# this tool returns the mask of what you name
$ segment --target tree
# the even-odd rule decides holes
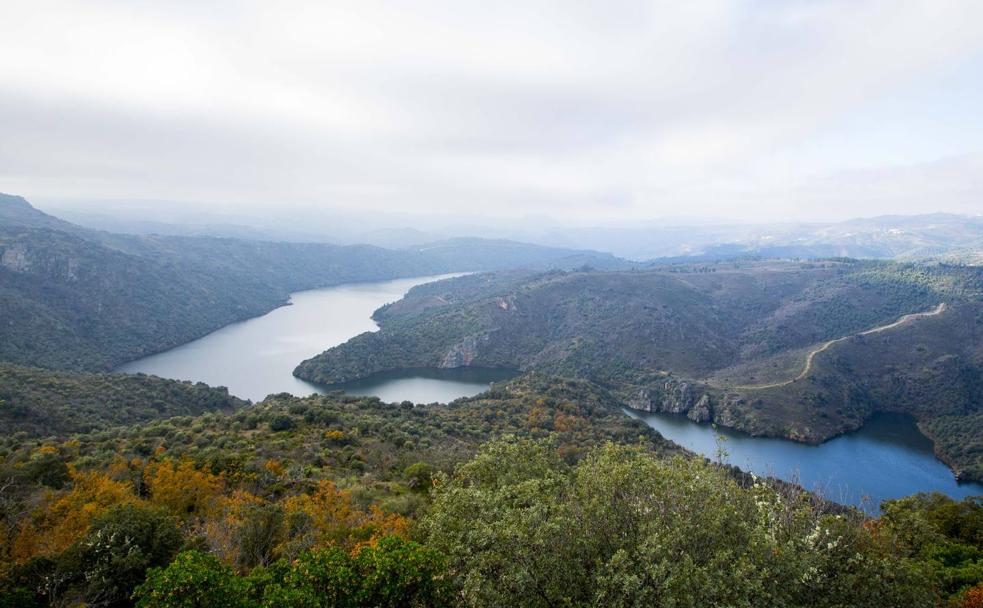
[[[394,536],[386,536],[373,546],[363,547],[353,555],[337,547],[322,548],[302,553],[292,564],[282,560],[267,569],[258,568],[250,576],[250,583],[265,608],[288,606],[299,608],[353,608],[370,606],[376,608],[438,608],[450,605],[450,589],[444,576],[444,561],[438,553],[417,543]]]
[[[173,517],[159,510],[132,505],[124,505],[113,509],[93,522],[90,532],[70,550],[63,560],[74,565],[83,585],[86,606],[128,607],[133,591],[144,579],[147,568],[167,566],[183,543],[182,536],[176,525]]]
[[[448,556],[448,572],[466,606],[687,606],[824,607],[859,606],[933,606],[937,597],[923,567],[895,551],[896,541],[888,529],[876,535],[862,525],[862,518],[825,515],[796,491],[778,492],[764,482],[741,488],[725,468],[692,458],[659,459],[641,448],[607,444],[593,449],[575,466],[562,461],[550,442],[507,438],[484,445],[476,457],[436,484],[434,504],[421,524],[429,546]]]
[[[213,556],[197,551],[188,551],[178,555],[166,568],[154,568],[148,571],[147,578],[134,592],[137,608],[251,608],[246,580],[238,577],[229,567],[222,564]]]

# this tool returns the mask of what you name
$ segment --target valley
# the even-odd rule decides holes
[[[456,498],[489,481],[506,492],[571,485],[571,525],[597,526],[611,516],[597,504],[599,480],[651,492],[670,492],[683,502],[672,508],[731,516],[728,505],[769,504],[769,518],[793,523],[755,533],[787,535],[805,544],[818,522],[836,522],[863,539],[872,520],[897,534],[906,519],[958,508],[973,518],[980,457],[979,365],[981,276],[974,267],[832,259],[801,261],[755,259],[693,264],[629,263],[593,252],[555,251],[506,242],[449,242],[415,252],[193,237],[126,236],[90,232],[17,204],[0,225],[0,294],[6,339],[0,351],[0,566],[0,599],[35,605],[47,580],[65,581],[48,595],[59,602],[105,597],[105,589],[89,584],[103,564],[91,552],[105,531],[154,524],[182,543],[197,543],[226,585],[249,584],[276,606],[281,588],[263,578],[266,567],[295,568],[326,547],[351,556],[402,550],[457,559],[474,544],[455,536],[460,526],[481,528],[471,512],[491,505]],[[898,591],[899,554],[893,549],[877,555],[896,572],[889,589],[914,598],[929,587],[915,575]],[[586,549],[593,542],[575,532],[564,543]],[[168,568],[179,568],[198,553],[180,552]],[[548,491],[532,499],[535,506],[555,502]],[[802,598],[810,594],[790,582],[787,593]],[[113,600],[125,606],[133,582]],[[146,585],[161,584],[153,570],[147,570]],[[955,581],[939,588],[953,594],[962,588]],[[959,483],[936,455],[963,475]],[[970,557],[938,572],[958,571]],[[606,545],[588,549],[608,558]],[[700,479],[699,495],[685,494]]]
[[[913,414],[924,432],[935,439],[937,453],[964,479],[980,479],[983,472],[983,445],[952,428],[976,435],[983,383],[980,379],[980,271],[971,267],[835,260],[824,262],[749,262],[694,266],[674,265],[622,272],[499,273],[462,278],[412,289],[406,298],[375,313],[382,330],[357,337],[297,366],[298,377],[321,383],[345,382],[384,371],[416,367],[499,367],[585,378],[608,388],[628,407],[643,411],[683,414],[698,422],[711,422],[759,436],[783,437],[814,444],[858,428],[877,411]],[[755,382],[757,376],[770,377],[767,382]]]

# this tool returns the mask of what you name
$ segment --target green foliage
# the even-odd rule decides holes
[[[305,552],[292,562],[280,561],[267,568],[257,568],[247,577],[241,577],[209,555],[194,551],[182,553],[166,568],[151,570],[145,582],[135,592],[138,608],[277,608],[289,606],[296,608],[356,608],[441,607],[450,605],[450,589],[443,576],[443,560],[436,552],[414,542],[395,537],[383,537],[376,545],[364,547],[353,556],[336,546]]]
[[[797,493],[779,493],[761,483],[744,490],[721,470],[696,460],[656,460],[636,448],[607,445],[592,452],[577,465],[566,465],[547,442],[504,440],[485,446],[474,460],[462,466],[438,487],[434,503],[423,523],[428,544],[448,556],[450,571],[465,606],[548,606],[565,605],[632,606],[932,606],[935,600],[928,575],[920,564],[892,552],[894,540],[885,533],[876,539],[855,519],[822,515]]]
[[[403,472],[409,487],[415,491],[426,493],[431,488],[434,470],[430,464],[422,462],[418,462],[406,467]]]
[[[371,606],[381,608],[414,607],[437,607],[450,605],[450,589],[443,576],[443,560],[436,552],[414,542],[395,537],[384,537],[376,545],[363,548],[354,556],[334,547],[304,553],[292,563],[280,562],[265,571],[255,571],[250,578],[263,607],[295,606],[306,608],[351,608]]]
[[[180,553],[167,567],[150,569],[145,580],[134,592],[137,608],[250,608],[247,582],[235,575],[231,568],[220,563],[214,556],[196,551]]]
[[[174,519],[163,512],[131,505],[126,505],[115,508],[96,520],[87,536],[62,559],[67,562],[74,562],[73,571],[80,575],[80,582],[87,605],[114,607],[129,606],[131,596],[149,568],[167,566],[184,542],[182,535],[176,526]]]
[[[115,374],[109,375],[63,372],[21,367],[0,362],[0,396],[6,404],[0,405],[0,426],[10,435],[20,431],[35,437],[63,436],[73,433],[82,433],[117,425],[129,425],[154,419],[216,411],[230,412],[245,405],[244,401],[229,395],[225,388],[214,388],[204,384],[163,379],[152,376]]]
[[[920,494],[884,503],[881,508],[884,513],[882,522],[904,539],[907,551],[930,566],[945,593],[954,597],[983,582],[983,497],[970,497],[958,502],[941,494]]]

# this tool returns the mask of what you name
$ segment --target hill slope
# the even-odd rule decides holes
[[[262,314],[284,303],[292,291],[350,282],[379,280],[460,271],[495,269],[513,265],[570,267],[594,260],[609,265],[623,263],[606,254],[546,248],[506,242],[453,242],[422,249],[396,251],[369,246],[338,246],[320,243],[285,243],[205,237],[117,235],[78,227],[36,210],[20,197],[0,195],[0,360],[26,365],[73,370],[104,371],[130,360],[184,343],[232,322]]]
[[[142,375],[104,374],[88,374],[52,371],[0,363],[0,424],[5,440],[14,441],[18,434],[30,437],[49,437],[91,432],[114,426],[135,424],[161,418],[197,415],[206,412],[231,412],[247,404],[231,395],[224,389]]]
[[[472,276],[414,289],[401,301],[376,311],[382,330],[357,337],[297,366],[296,376],[327,385],[399,368],[481,366],[534,370],[586,378],[608,387],[628,406],[643,410],[679,413],[754,433],[817,442],[858,427],[878,409],[913,413],[936,440],[941,455],[966,477],[983,477],[983,454],[973,442],[941,429],[972,423],[983,405],[979,370],[983,369],[983,304],[983,268],[831,260],[819,263],[758,262],[704,266],[668,266],[633,272],[505,273]],[[810,354],[832,340],[834,345],[813,356],[809,372],[799,377]],[[899,321],[902,316],[940,310],[940,314]],[[886,325],[885,331],[850,337]]]

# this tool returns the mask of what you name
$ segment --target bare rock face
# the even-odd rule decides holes
[[[709,396],[698,392],[690,383],[674,380],[667,380],[650,388],[641,388],[626,400],[627,406],[633,409],[650,412],[660,412],[678,414],[686,414],[698,408],[696,415],[702,420],[705,416],[708,420],[710,415],[710,405]]]
[[[26,249],[23,246],[15,246],[4,249],[0,255],[0,266],[2,266],[16,272],[27,272],[30,267],[30,262],[28,258]]]
[[[703,394],[693,407],[687,412],[687,417],[693,421],[701,423],[710,421],[712,418],[711,406],[709,397],[707,394]]]
[[[451,348],[443,357],[438,367],[447,369],[451,368],[471,366],[478,354],[478,350],[479,338],[475,336],[469,336],[462,341]]]
[[[713,418],[716,423],[722,426],[733,428],[737,427],[741,418],[740,405],[745,401],[739,395],[728,394],[714,409],[713,414]]]
[[[648,389],[639,389],[636,395],[627,400],[626,405],[630,408],[636,410],[649,412],[653,412],[653,403]]]
[[[662,402],[660,411],[669,413],[680,414],[688,412],[695,402],[695,398],[690,386],[688,383],[669,380],[664,383],[663,387]]]

